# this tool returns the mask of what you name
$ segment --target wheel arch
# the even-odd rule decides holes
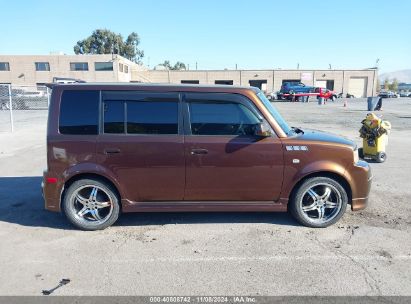
[[[61,192],[60,203],[60,208],[61,210],[61,205],[66,193],[66,190],[76,181],[84,179],[91,179],[99,181],[106,183],[112,187],[118,197],[120,208],[122,207],[121,200],[122,197],[120,192],[118,188],[114,182],[107,177],[101,174],[95,173],[80,173],[72,176],[64,182],[63,189]]]

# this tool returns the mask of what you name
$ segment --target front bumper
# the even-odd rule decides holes
[[[354,211],[365,209],[368,203],[370,190],[371,190],[371,186],[373,177],[371,169],[368,163],[364,161],[360,160],[349,170],[351,178],[349,179],[351,180],[352,198],[351,209]]]

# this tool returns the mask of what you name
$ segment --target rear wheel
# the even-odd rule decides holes
[[[336,180],[326,177],[315,177],[305,180],[293,194],[289,203],[289,208],[290,212],[298,222],[306,226],[316,228],[322,228],[327,227],[337,222],[343,215],[345,213],[348,201],[348,196],[343,186]]]
[[[63,200],[63,211],[70,222],[75,226],[83,230],[99,230],[104,229],[112,225],[118,218],[120,210],[119,199],[115,190],[112,186],[102,181],[91,179],[82,179],[72,183],[67,190]]]

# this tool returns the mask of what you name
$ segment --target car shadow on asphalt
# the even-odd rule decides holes
[[[19,225],[31,227],[46,227],[54,229],[75,229],[61,213],[51,212],[44,209],[44,203],[41,192],[41,185],[42,177],[38,176],[31,177],[0,177],[0,222],[6,222]],[[296,226],[300,225],[287,213],[255,212],[189,212],[169,213],[156,212],[152,213],[125,213],[121,215],[115,226],[138,226],[155,225],[178,224],[233,223],[268,223],[277,225]]]

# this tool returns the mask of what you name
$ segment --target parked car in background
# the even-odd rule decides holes
[[[379,97],[386,98],[398,98],[399,96],[400,95],[394,92],[390,91],[381,90],[379,94]]]
[[[337,98],[356,98],[356,96],[352,95],[354,94],[346,93],[344,97],[344,93],[342,92],[337,94]]]
[[[271,101],[277,100],[278,98],[278,93],[277,91],[273,91],[273,92],[266,94],[266,97]]]
[[[400,97],[411,97],[411,92],[401,92],[400,95]]]
[[[310,93],[314,92],[315,87],[311,86],[308,86],[300,82],[284,82],[281,87],[280,92],[280,93],[284,94],[297,93]]]
[[[326,227],[338,221],[346,211],[347,203],[353,211],[366,208],[372,177],[370,166],[359,158],[357,146],[353,141],[328,133],[289,126],[262,91],[257,88],[216,85],[210,86],[138,84],[88,84],[53,85],[49,111],[47,133],[47,167],[43,175],[43,194],[46,210],[63,211],[69,221],[78,228],[86,230],[104,229],[114,223],[121,212],[231,211],[258,212],[289,211],[301,224],[312,227]]]
[[[311,86],[308,86],[300,82],[293,82],[289,81],[291,82],[284,82],[281,87],[280,91],[277,94],[277,98],[280,100],[286,99],[290,100],[293,99],[293,94],[310,93],[314,93],[315,87]]]
[[[331,90],[325,88],[321,88],[317,87],[314,91],[316,93],[320,93],[320,97],[334,101],[338,98],[338,97],[337,93]]]

